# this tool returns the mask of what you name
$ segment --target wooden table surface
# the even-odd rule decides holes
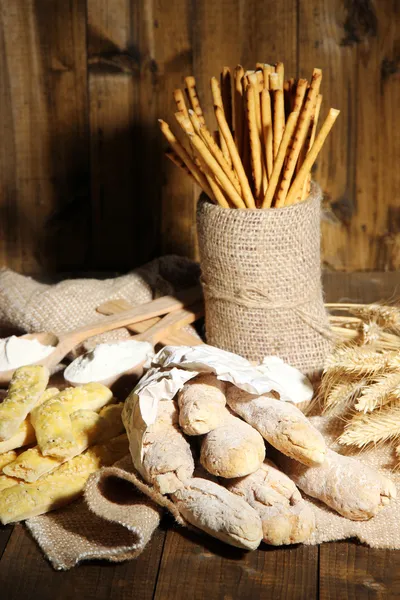
[[[313,546],[295,546],[288,548],[274,548],[263,545],[257,552],[245,553],[202,535],[198,535],[176,527],[170,518],[166,517],[150,543],[137,560],[115,565],[98,561],[83,564],[67,572],[57,572],[52,569],[22,524],[0,528],[0,600],[68,600],[72,599],[119,600],[131,599],[146,600],[153,598],[167,600],[196,599],[218,600],[271,598],[306,599],[373,599],[400,598],[400,551],[378,550],[371,549],[352,540]],[[369,302],[400,296],[400,273],[331,274],[325,275],[325,287],[327,300],[349,299],[360,302]]]

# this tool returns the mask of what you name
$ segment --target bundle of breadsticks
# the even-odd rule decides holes
[[[178,111],[174,115],[184,135],[176,137],[166,122],[160,119],[160,127],[170,146],[167,157],[190,176],[203,190],[212,201],[225,208],[265,208],[289,206],[307,198],[310,192],[311,170],[322,147],[340,111],[332,108],[317,133],[322,101],[320,92],[322,70],[314,68],[310,83],[305,79],[289,79],[285,81],[283,63],[279,62],[274,66],[257,62],[255,70],[245,71],[240,64],[234,70],[233,77],[229,68],[224,66],[219,82],[214,76],[211,80],[211,91],[218,131],[207,127],[193,76],[185,77],[186,96],[180,88],[173,92]]]
[[[44,366],[27,366],[16,369],[5,398],[0,405],[0,523],[5,524],[42,514],[70,503],[82,494],[85,484],[91,473],[104,466],[111,465],[128,453],[128,444],[121,417],[123,403],[115,403],[111,391],[102,384],[92,383],[60,391],[56,388],[47,388],[49,373]]]

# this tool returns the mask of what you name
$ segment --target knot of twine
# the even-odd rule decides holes
[[[318,285],[312,288],[306,297],[287,300],[272,301],[267,291],[260,288],[254,287],[238,288],[232,293],[222,292],[218,285],[207,283],[202,276],[201,281],[205,295],[209,298],[219,300],[252,309],[254,308],[266,310],[285,310],[292,311],[309,326],[322,336],[331,340],[334,338],[332,331],[326,326],[306,311],[304,307],[318,299],[320,289]]]

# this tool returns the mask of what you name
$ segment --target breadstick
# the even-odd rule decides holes
[[[211,374],[203,374],[186,383],[183,388],[179,393],[177,398],[179,409],[179,424],[186,435],[199,435],[207,433],[219,426],[222,422],[225,415],[225,407],[226,403],[225,394],[225,383],[218,380],[216,376]]]
[[[189,480],[185,486],[174,493],[172,499],[181,514],[188,522],[212,536],[234,546],[249,550],[255,550],[260,544],[262,537],[261,519],[255,510],[241,498],[212,481],[196,477]]]
[[[165,155],[169,160],[183,171],[191,178],[193,182],[197,184],[196,180],[189,169],[187,167],[183,161],[179,158],[177,154],[171,150],[165,153]]]
[[[257,430],[225,409],[225,415],[221,424],[205,435],[201,447],[200,461],[202,466],[213,475],[226,478],[243,477],[259,469],[265,459],[265,447],[263,438]]]
[[[302,108],[305,95],[307,91],[308,82],[304,79],[299,79],[297,85],[295,89],[295,95],[293,111],[297,111],[300,112]]]
[[[226,160],[220,148],[217,144],[206,126],[207,125],[201,125],[193,111],[188,111],[196,132],[203,140],[220,165],[223,170],[232,183],[240,195],[241,189],[238,178]]]
[[[129,451],[127,436],[122,435],[103,444],[94,446],[82,454],[72,459],[51,473],[43,477],[35,483],[20,483],[0,492],[0,522],[4,525],[13,522],[24,520],[57,509],[70,503],[80,496],[90,475],[102,467],[111,465],[126,455]]]
[[[224,114],[220,108],[216,106],[215,111],[216,117],[221,133],[225,140],[231,156],[232,162],[238,178],[243,198],[245,203],[248,208],[255,208],[255,203],[247,177],[241,160],[230,131],[225,120]]]
[[[254,107],[257,125],[257,128],[260,139],[261,139],[262,134],[261,111],[260,98],[259,85],[259,81],[257,76],[257,72],[253,72],[248,76],[249,82],[252,86],[254,97]]]
[[[22,422],[17,431],[12,437],[7,440],[0,442],[0,453],[4,453],[16,449],[20,448],[35,442],[36,438],[34,429],[31,423],[30,415]],[[40,396],[39,400],[35,406],[35,408],[60,392],[57,388],[49,388]]]
[[[276,158],[266,194],[261,208],[269,208],[271,205],[279,179],[288,147],[292,138],[296,126],[299,113],[297,112],[292,112],[289,116],[280,147]],[[276,206],[280,206],[277,203]]]
[[[226,398],[228,406],[261,434],[265,440],[285,454],[307,465],[319,464],[324,461],[326,450],[325,442],[321,434],[295,405],[278,399],[271,394],[265,394],[258,396],[250,394],[234,386],[230,386],[227,390]]]
[[[279,88],[283,90],[284,82],[284,65],[282,62],[278,62],[275,66],[275,70],[279,77]]]
[[[243,139],[244,119],[245,109],[244,111],[243,90],[243,82],[244,70],[242,66],[238,65],[234,71],[234,97],[235,119],[235,143],[240,157],[243,152]]]
[[[202,110],[197,92],[196,83],[194,76],[189,76],[185,78],[187,95],[188,95],[192,108],[202,123],[205,123],[204,115]]]
[[[168,124],[160,118],[159,122],[161,130],[171,147],[188,168],[196,180],[198,184],[209,197],[213,199],[213,194],[205,175],[200,170],[192,159],[171,131]]]
[[[269,74],[269,89],[272,91],[276,91],[280,89],[279,86],[279,75],[276,73],[274,72]]]
[[[242,478],[226,480],[224,484],[227,489],[246,500],[257,512],[261,516],[263,531],[263,542],[277,546],[304,542],[310,535],[315,528],[315,518],[313,510],[302,498],[300,493],[293,482],[270,461],[266,459],[260,468],[254,473]]]
[[[274,161],[276,159],[282,139],[285,127],[284,93],[282,89],[277,89],[279,90],[274,91],[274,121],[273,125],[274,129],[273,134],[273,149]]]
[[[37,403],[46,388],[49,378],[49,372],[46,367],[37,365],[20,367],[16,369],[12,377],[6,397],[0,405],[0,441],[7,440],[17,433],[20,426],[26,418],[29,413]]]
[[[322,147],[340,112],[339,110],[331,108],[328,115],[319,132],[315,140],[313,145],[308,153],[302,166],[295,178],[285,202],[285,206],[294,203],[302,187],[304,180],[311,169]]]
[[[179,88],[174,90],[173,94],[176,105],[177,105],[178,111],[182,112],[185,116],[186,117],[188,117],[188,110],[186,104],[184,95],[181,89],[180,90]]]
[[[216,78],[212,76],[211,81],[211,88],[213,100],[214,107],[219,107],[224,113],[224,108],[222,98],[220,86]],[[221,149],[228,163],[231,165],[231,159],[229,151],[223,136],[220,136]]]
[[[304,153],[302,157],[301,163],[302,165],[307,154],[314,143],[318,122],[322,101],[322,96],[320,93],[317,97],[314,113],[312,116],[312,122],[310,125],[308,136],[305,144],[303,148]],[[304,200],[309,195],[310,191],[311,176],[309,172],[306,178],[303,185],[303,190],[301,196],[301,200]],[[300,164],[298,171],[301,166]]]
[[[264,89],[270,89],[270,82],[269,78],[270,74],[275,72],[275,68],[271,65],[267,64],[263,64],[263,73]]]
[[[232,113],[232,93],[231,72],[229,67],[224,67],[221,76],[221,90],[224,112],[226,120],[231,132],[233,128]]]
[[[279,206],[284,206],[289,188],[295,169],[298,158],[306,136],[309,125],[314,104],[319,91],[322,75],[321,70],[314,69],[311,85],[306,97],[304,106],[299,116],[295,135],[288,152],[288,156],[287,160],[277,195],[277,202]]]
[[[249,132],[251,159],[256,202],[260,198],[262,189],[262,172],[261,149],[260,139],[257,124],[254,95],[254,84],[249,84],[247,91],[247,116]]]
[[[70,414],[80,409],[98,410],[112,401],[112,392],[102,384],[96,383],[90,383],[79,387],[67,388],[31,412],[31,420],[34,427],[38,445],[44,457],[49,455],[61,458],[68,458],[73,455],[76,442],[74,437],[71,423]]]
[[[199,156],[209,168],[213,174],[218,180],[224,192],[232,203],[238,208],[246,208],[245,204],[233,185],[225,174],[223,170],[210,152],[201,138],[195,134],[190,134],[189,136],[192,144]]]
[[[268,89],[263,89],[261,95],[261,110],[262,118],[263,140],[268,179],[270,181],[273,169],[273,130],[271,106],[270,94]]]
[[[320,500],[346,518],[357,521],[367,520],[373,517],[393,499],[396,498],[396,489],[393,482],[372,468],[350,456],[344,456],[328,449],[323,463],[319,465],[308,467],[277,453],[276,459],[280,467],[295,483],[302,490],[308,495]]]
[[[104,442],[123,433],[124,429],[121,418],[123,403],[104,407],[99,413],[89,410],[79,410],[71,415],[71,423],[75,441],[75,448],[70,458],[79,455],[90,446]],[[22,453],[6,466],[3,470],[6,475],[18,478],[28,482],[34,482],[46,474],[54,470],[69,459],[43,456],[38,446],[29,449]]]

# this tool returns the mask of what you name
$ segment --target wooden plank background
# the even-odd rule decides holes
[[[249,68],[257,61],[285,61],[287,74],[309,76],[313,66],[324,68],[324,105],[342,109],[340,117],[314,173],[324,190],[323,257],[328,270],[395,270],[400,268],[400,84],[400,2],[391,0],[211,0],[0,0],[0,264],[28,273],[90,269],[127,270],[165,251],[196,257],[195,206],[198,191],[163,157],[163,143],[158,132],[157,117],[171,118],[173,107],[171,92],[191,72],[197,77],[201,96],[210,107],[209,78],[224,66],[240,63]]]

